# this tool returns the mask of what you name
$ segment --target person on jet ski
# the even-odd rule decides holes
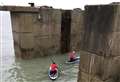
[[[71,51],[69,54],[68,52],[69,62],[72,62],[76,60],[76,55],[75,51]]]
[[[58,67],[56,63],[54,61],[50,66],[51,70],[50,68],[50,75],[55,75],[57,73],[57,69]]]

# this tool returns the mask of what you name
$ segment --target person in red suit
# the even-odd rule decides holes
[[[51,70],[50,68],[50,75],[55,75],[57,73],[57,69],[58,67],[56,63],[54,61],[50,66]]]
[[[69,53],[68,52],[69,62],[71,62],[76,60],[76,55],[75,51],[73,51]]]

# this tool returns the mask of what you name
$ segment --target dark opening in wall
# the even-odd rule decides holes
[[[63,10],[62,13],[61,27],[61,53],[65,53],[69,51],[70,51],[70,41],[71,27],[71,10]]]

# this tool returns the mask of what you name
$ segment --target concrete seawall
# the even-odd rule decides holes
[[[120,5],[118,4],[114,5],[97,5],[87,6],[85,7],[84,22],[84,31],[85,31],[81,43],[82,44],[81,49],[82,49],[84,54],[81,54],[79,71],[78,80],[78,82],[120,82]]]
[[[19,50],[16,50],[16,55],[17,55],[23,58],[30,58],[42,56],[53,54],[60,52],[60,40],[61,34],[60,36],[61,30],[61,11],[56,9],[51,9],[45,8],[47,9],[39,9],[39,11],[34,13],[29,12],[21,13],[23,12],[17,13],[13,13],[11,14],[12,18],[13,31],[15,46],[18,48],[14,48]],[[21,53],[17,53],[18,51],[20,52]]]
[[[31,58],[55,54],[65,53],[71,50],[75,50],[79,51],[80,50],[79,45],[80,47],[80,39],[79,39],[81,31],[81,23],[78,22],[80,22],[82,18],[82,14],[80,14],[80,13],[84,12],[79,9],[71,10],[67,10],[55,9],[48,7],[30,7],[12,6],[2,6],[1,5],[0,10],[10,11],[11,13],[12,26],[14,42],[15,52],[17,58],[23,58],[21,59]],[[67,12],[71,14],[68,16]],[[79,17],[77,16],[76,18],[76,15],[79,15]],[[70,18],[70,22],[68,22],[69,20]]]

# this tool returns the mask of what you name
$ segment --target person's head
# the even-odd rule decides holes
[[[75,53],[75,51],[72,51],[72,53]]]
[[[52,63],[55,64],[55,62]]]

